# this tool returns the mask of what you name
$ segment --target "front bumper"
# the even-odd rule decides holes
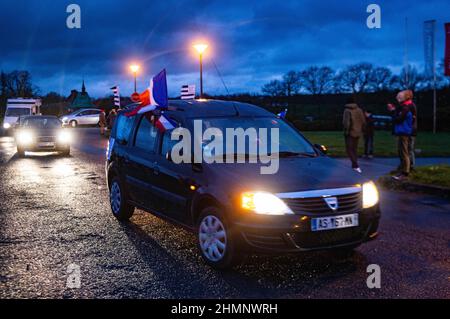
[[[324,216],[302,215],[269,216],[249,214],[233,224],[240,235],[241,239],[248,250],[252,251],[272,253],[289,253],[305,251],[323,250],[351,246],[357,246],[362,243],[369,241],[377,237],[377,232],[380,216],[379,204],[369,209],[364,209],[359,212],[359,225],[355,227],[321,231],[315,232],[311,231],[311,219],[315,217],[322,217]]]

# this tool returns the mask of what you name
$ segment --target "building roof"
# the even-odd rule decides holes
[[[81,92],[74,90],[71,92],[74,93],[74,97],[71,103],[70,107],[71,109],[90,108],[95,108],[95,106],[91,100],[90,96],[86,90],[84,80],[83,80],[82,84],[82,88]]]

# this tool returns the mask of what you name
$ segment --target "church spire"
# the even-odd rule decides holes
[[[82,93],[86,93],[85,82],[84,83],[84,79],[83,77],[82,86]]]

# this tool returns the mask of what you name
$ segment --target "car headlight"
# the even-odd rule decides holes
[[[69,117],[62,117],[61,121],[62,119],[62,122],[67,122],[68,118]]]
[[[285,203],[281,199],[274,195],[270,193],[264,192],[247,192],[242,194],[241,199],[242,208],[253,211],[258,214],[277,215],[294,214]]]
[[[19,132],[17,136],[18,142],[20,144],[28,144],[32,143],[33,139],[33,135],[31,132],[25,131],[21,131],[23,132]]]
[[[61,132],[59,132],[57,136],[57,140],[59,143],[63,143],[66,144],[71,142],[71,134],[69,132],[63,131]]]
[[[11,128],[11,124],[9,123],[3,123],[3,128],[5,129],[7,129]]]
[[[379,201],[379,196],[378,191],[374,183],[371,181],[372,182],[365,183],[362,188],[363,194],[363,207],[364,209],[372,207],[378,203]]]

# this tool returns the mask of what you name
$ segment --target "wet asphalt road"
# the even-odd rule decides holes
[[[75,129],[77,136],[71,157],[45,156],[39,155],[21,159],[14,155],[15,147],[12,137],[0,137],[0,298],[222,298],[450,298],[450,201],[424,195],[385,191],[381,193],[382,216],[379,239],[358,248],[354,257],[338,258],[328,252],[282,257],[251,256],[246,264],[227,272],[219,272],[211,269],[203,263],[196,250],[194,235],[141,211],[136,212],[129,224],[118,223],[110,212],[105,184],[103,161],[107,139],[101,139],[95,128]],[[368,289],[366,285],[366,269],[369,264],[378,264],[381,268],[381,289]],[[75,263],[81,268],[81,289],[66,288],[67,266]]]

